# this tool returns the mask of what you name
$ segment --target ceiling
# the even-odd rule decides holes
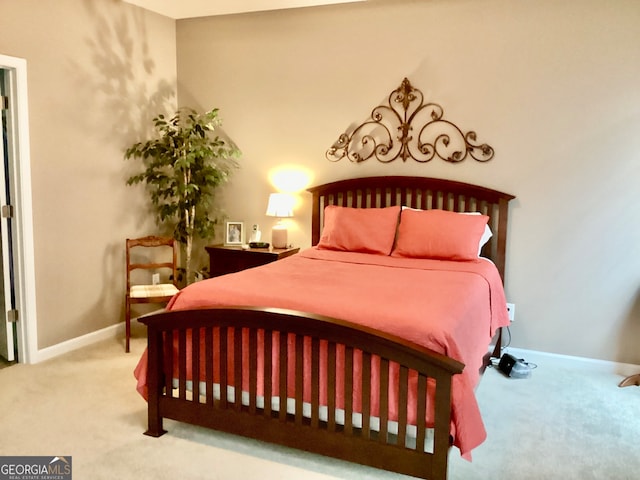
[[[178,0],[124,0],[125,2],[136,5],[174,19],[180,19],[261,11],[285,9],[334,4],[362,2],[368,0]]]

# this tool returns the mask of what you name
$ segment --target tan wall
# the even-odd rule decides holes
[[[168,102],[173,110],[176,100],[175,21],[114,0],[60,0],[43,2],[35,0],[12,0],[3,2],[0,18],[0,53],[27,59],[33,197],[33,214],[37,304],[38,348],[44,348],[122,321],[124,308],[124,238],[155,230],[155,225],[147,214],[142,192],[124,184],[133,167],[122,159],[124,148],[140,138],[142,126]]]
[[[444,177],[486,185],[518,196],[512,205],[506,292],[510,301],[516,304],[516,321],[512,329],[514,347],[640,364],[640,203],[638,197],[640,174],[640,28],[640,3],[634,1],[480,0],[439,0],[419,2],[400,0],[177,21],[178,90],[180,104],[201,108],[221,107],[225,130],[243,150],[242,168],[225,191],[224,204],[230,219],[260,224],[267,233],[273,222],[264,215],[272,172],[288,164],[312,173],[311,184],[360,175],[400,174]],[[447,117],[494,146],[497,156],[485,165],[468,160],[454,166],[437,160],[427,164],[329,163],[323,153],[351,123],[361,122],[406,76],[432,100],[442,104]],[[295,245],[309,245],[309,198],[302,194],[290,235]]]
[[[260,224],[267,236],[272,221],[264,216],[271,173],[291,164],[309,174],[312,184],[353,176],[381,174],[420,174],[480,183],[518,195],[512,209],[507,279],[507,297],[518,306],[513,332],[514,346],[640,364],[637,342],[640,337],[640,204],[637,200],[640,159],[640,50],[640,4],[633,0],[572,2],[488,0],[387,1],[181,21],[173,21],[112,0],[59,0],[55,2],[8,0],[0,17],[0,53],[27,59],[28,64],[39,348],[43,348],[122,321],[123,238],[155,229],[141,191],[123,185],[133,166],[122,161],[123,149],[141,136],[148,119],[175,101],[177,55],[180,104],[200,108],[221,107],[225,130],[245,152],[241,167],[221,199],[230,219]],[[436,160],[428,164],[331,164],[323,154],[342,131],[365,118],[405,76],[445,109],[446,116],[493,145],[497,155],[490,163],[450,165]],[[303,247],[309,245],[309,199],[303,194],[291,224],[291,241]]]

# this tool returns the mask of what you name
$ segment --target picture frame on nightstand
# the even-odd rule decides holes
[[[244,245],[244,223],[236,221],[230,221],[225,223],[225,245]]]

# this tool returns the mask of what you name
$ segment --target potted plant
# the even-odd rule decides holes
[[[173,237],[183,245],[185,257],[186,284],[193,283],[195,272],[191,265],[193,244],[196,237],[207,239],[213,237],[219,217],[213,203],[216,189],[227,181],[233,169],[238,167],[236,160],[241,153],[235,145],[222,139],[215,132],[215,128],[222,124],[216,108],[201,114],[189,108],[181,108],[168,120],[162,113],[153,119],[157,138],[134,144],[125,151],[125,159],[136,158],[143,160],[144,170],[128,179],[127,185],[145,183],[159,224],[167,224],[173,231]]]

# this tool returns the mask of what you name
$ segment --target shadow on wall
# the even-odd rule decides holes
[[[625,320],[620,330],[620,339],[618,343],[617,358],[623,358],[622,362],[640,365],[640,285],[636,292],[635,298],[625,318]],[[634,352],[629,359],[629,352]]]
[[[125,263],[124,252],[125,239],[121,242],[113,242],[106,246],[102,258],[102,273],[99,286],[102,293],[91,307],[81,315],[82,319],[88,322],[95,320],[96,312],[113,312],[114,318],[105,318],[109,326],[124,321],[125,313],[125,273],[122,267]],[[160,308],[158,304],[136,305],[132,312],[132,328],[137,336],[145,336],[147,331],[134,320],[140,315],[147,314]],[[121,340],[124,352],[124,335]],[[123,280],[121,282],[113,279]]]
[[[105,2],[101,0],[83,0],[90,33],[83,40],[86,51],[76,58],[69,56],[66,65],[68,81],[74,82],[76,94],[91,108],[68,113],[78,118],[76,124],[91,137],[102,131],[103,138],[97,143],[108,145],[109,151],[94,166],[97,175],[102,175],[112,192],[123,192],[110,198],[112,211],[123,212],[128,217],[120,223],[135,225],[141,229],[154,227],[151,212],[146,197],[126,186],[126,180],[139,168],[135,163],[124,161],[124,151],[130,145],[149,136],[153,125],[151,119],[160,113],[173,112],[176,102],[176,81],[174,72],[170,78],[163,77],[163,71],[157,66],[147,29],[149,18],[145,11],[119,2]],[[125,262],[123,236],[121,241],[105,239],[100,247],[104,249],[100,296],[93,307],[84,314],[82,318],[95,317],[96,312],[104,312],[107,326],[124,320]],[[118,222],[117,218],[105,221]]]
[[[118,323],[124,321],[125,313],[125,272],[123,267],[125,263],[124,253],[124,247],[125,239],[121,242],[117,243],[111,243],[105,247],[103,258],[103,263],[101,283],[101,290],[102,294],[98,299],[93,307],[89,309],[83,317],[87,318],[97,312],[105,312],[114,311],[114,305],[121,305],[117,310],[117,318],[108,319],[110,324]],[[116,278],[121,278],[121,282],[114,282]]]
[[[152,133],[150,120],[159,113],[169,114],[175,109],[176,89],[176,79],[159,78],[156,63],[150,52],[146,15],[144,10],[127,6],[117,3],[92,0],[85,0],[84,4],[93,25],[91,36],[86,38],[85,42],[90,52],[91,64],[78,65],[73,59],[69,59],[69,67],[78,83],[77,87],[94,97],[98,96],[102,106],[101,110],[94,118],[104,129],[106,137],[121,140],[123,153],[126,146]]]
[[[70,78],[75,79],[78,92],[93,99],[86,104],[100,105],[95,112],[83,112],[78,125],[88,124],[88,129],[92,134],[102,131],[106,141],[110,142],[119,153],[118,158],[108,159],[112,163],[103,170],[109,176],[106,180],[116,191],[122,187],[124,194],[115,196],[110,200],[121,203],[118,210],[137,217],[132,220],[135,225],[153,225],[149,220],[153,215],[145,196],[138,195],[132,190],[127,190],[126,179],[138,171],[139,167],[136,163],[124,161],[124,153],[127,147],[154,134],[152,118],[161,113],[170,114],[176,107],[176,78],[162,78],[150,50],[147,29],[147,15],[144,10],[115,2],[84,0],[85,7],[93,27],[89,30],[93,33],[84,39],[89,52],[90,63],[80,64],[73,59],[69,59]],[[112,165],[119,165],[120,169],[114,169]]]

